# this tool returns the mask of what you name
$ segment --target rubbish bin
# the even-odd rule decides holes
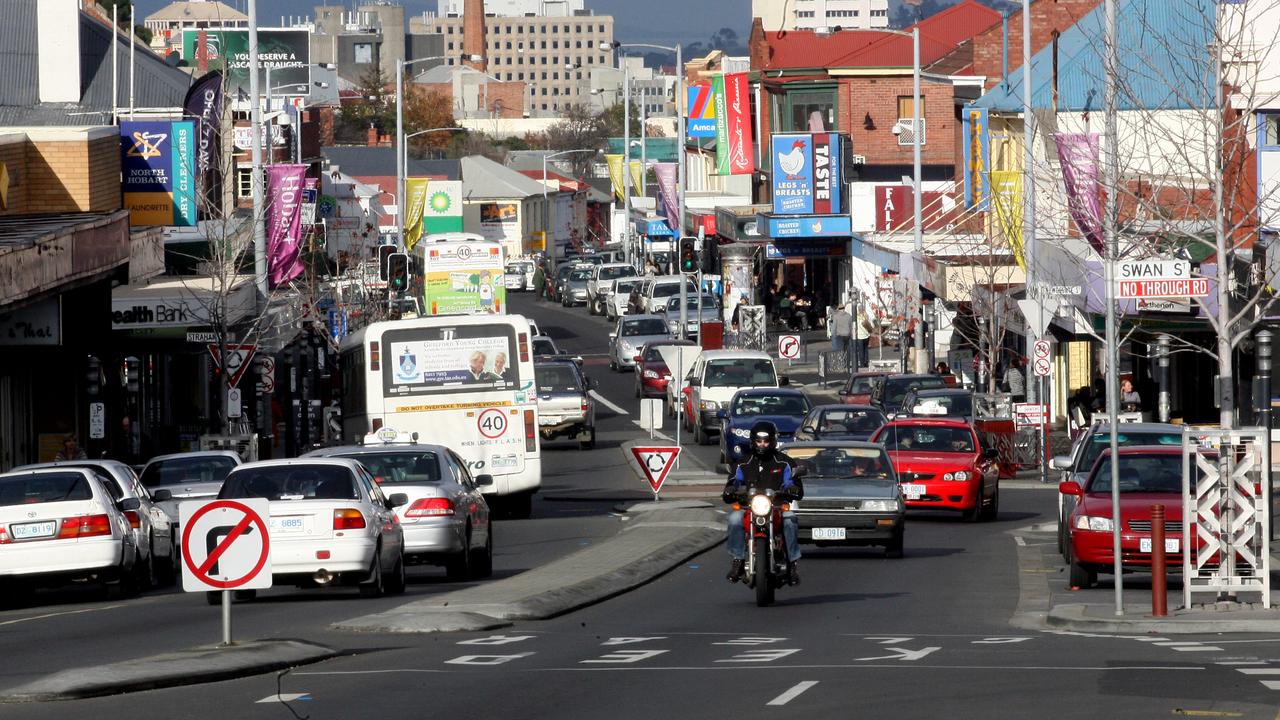
[[[718,349],[722,349],[724,345],[724,322],[705,322],[701,323],[701,347],[705,350]]]

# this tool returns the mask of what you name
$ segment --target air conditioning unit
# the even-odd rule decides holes
[[[892,132],[897,138],[897,144],[900,146],[913,146],[915,134],[913,130],[914,118],[903,118],[896,121],[892,128]],[[925,146],[927,139],[927,124],[924,118],[920,118],[920,144]]]
[[[852,163],[855,165],[866,165],[866,159],[865,155],[855,154],[852,157]]]
[[[223,435],[201,435],[200,440],[200,450],[228,450],[235,451],[244,462],[252,462],[258,460],[258,434]]]

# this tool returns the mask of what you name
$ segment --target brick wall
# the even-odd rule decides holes
[[[850,134],[854,153],[866,156],[867,164],[896,165],[911,164],[913,160],[913,146],[898,146],[898,137],[891,132],[898,117],[898,97],[913,95],[913,80],[908,76],[846,78],[841,81],[839,122],[842,130]],[[953,89],[951,85],[922,79],[921,93],[924,100],[925,140],[921,155],[923,165],[957,165],[957,139]],[[869,114],[876,129],[867,131],[864,123]]]
[[[1032,52],[1036,53],[1051,43],[1053,31],[1064,32],[1100,4],[1103,0],[1034,0],[1031,5]],[[1002,58],[1003,50],[1002,25],[998,23],[974,37],[974,75],[986,76],[986,89],[993,87],[1003,75]],[[1009,67],[1011,72],[1022,65],[1023,18],[1020,10],[1009,15]]]
[[[525,108],[524,99],[527,86],[526,82],[514,81],[512,82],[488,82],[479,95],[495,118],[522,118]],[[427,94],[436,93],[451,107],[455,107],[452,93],[453,85],[450,81],[442,83],[418,83],[414,86]]]
[[[12,186],[17,179],[18,187],[11,187],[11,206],[7,213],[99,212],[116,210],[121,208],[119,139],[115,133],[72,131],[60,131],[47,135],[40,133],[24,134],[22,143],[12,142],[0,145],[0,160],[8,165]],[[14,202],[14,189],[20,190],[16,195],[20,202]],[[16,149],[20,144],[23,151],[19,154]]]
[[[27,213],[27,174],[25,164],[25,158],[27,141],[25,135],[19,133],[0,135],[0,162],[5,165],[8,177],[7,207],[0,209],[0,215]]]

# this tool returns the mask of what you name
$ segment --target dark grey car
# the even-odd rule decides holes
[[[563,437],[577,440],[581,450],[593,449],[595,442],[596,401],[590,392],[595,382],[583,374],[578,364],[572,360],[562,359],[538,359],[535,363],[535,372],[540,429],[543,440],[550,440]]]
[[[886,557],[899,558],[903,556],[905,528],[905,506],[891,461],[882,446],[867,442],[801,442],[786,445],[784,452],[795,461],[804,485],[805,493],[803,500],[791,503],[798,521],[798,536],[801,543],[844,546],[880,545],[885,548]]]

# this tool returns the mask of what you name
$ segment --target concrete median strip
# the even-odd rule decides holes
[[[520,620],[545,619],[610,598],[650,581],[723,541],[725,534],[723,514],[709,503],[694,500],[639,503],[627,508],[626,527],[614,537],[535,570],[505,579],[407,604],[385,612],[365,616],[335,624],[334,629],[362,632],[401,633],[423,633],[490,630]]]

